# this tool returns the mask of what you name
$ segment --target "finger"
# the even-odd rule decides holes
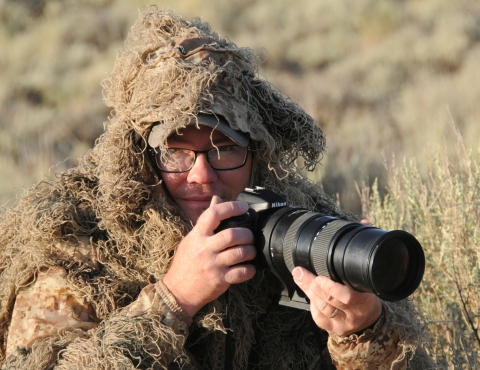
[[[237,227],[232,229],[226,229],[219,232],[211,237],[211,251],[215,253],[219,253],[235,246],[246,245],[254,245],[255,239],[251,230],[241,227]]]
[[[213,204],[202,213],[198,219],[196,225],[197,229],[202,230],[208,233],[212,233],[219,225],[222,220],[227,219],[231,217],[242,215],[248,211],[248,204],[244,202],[234,201],[230,201],[228,202],[224,202]],[[211,203],[217,202],[219,197],[212,199]]]
[[[219,253],[216,258],[217,262],[220,266],[233,266],[242,263],[250,261],[254,259],[256,255],[256,250],[254,246],[250,244],[251,245],[236,245],[232,247],[226,249]]]
[[[230,284],[236,284],[244,282],[254,277],[256,271],[255,267],[251,264],[243,264],[239,265],[235,265],[228,269],[224,276],[225,281]]]
[[[332,280],[325,276],[318,276],[315,280],[315,284],[318,289],[313,288],[316,294],[322,299],[335,306],[335,307],[342,308],[351,304],[354,299],[357,292],[353,290],[347,286],[343,284],[338,283]]]
[[[360,222],[360,224],[364,225],[365,226],[372,226],[371,222],[370,221],[366,219],[362,219]]]
[[[343,311],[363,316],[373,314],[375,316],[381,305],[380,300],[374,294],[368,293],[363,293],[355,290],[345,285],[335,282],[324,276],[319,276],[314,280],[319,289],[314,291],[320,299],[324,300],[329,304]]]
[[[310,308],[313,316],[315,320],[324,320],[337,317],[340,313],[341,310],[335,305],[339,303],[331,296],[326,296],[319,286],[316,280],[318,277],[309,271],[301,267],[296,267],[292,272],[295,282],[304,292],[309,298],[311,303]],[[319,318],[320,314],[323,318]]]
[[[214,195],[211,200],[211,202],[210,206],[218,204],[223,203],[223,199],[220,197],[216,195]]]
[[[252,230],[244,227],[236,227],[232,228],[228,228],[219,232],[216,236],[217,239],[222,239],[224,243],[230,246],[236,245],[247,244],[254,244],[254,236]]]
[[[314,293],[313,289],[315,289],[315,285],[314,281],[316,276],[314,274],[302,267],[296,267],[292,270],[292,274],[294,281],[306,295],[310,298]]]
[[[327,323],[327,325],[332,323],[330,320],[344,318],[346,313],[340,309],[324,301],[320,300],[312,300],[310,303],[310,309],[313,317],[316,322],[320,320]]]
[[[328,304],[337,308],[342,308],[345,304],[337,298],[340,289],[340,293],[344,293],[343,290],[344,285],[335,282],[324,276],[317,276],[306,269],[301,267],[296,267],[292,272],[295,282],[304,292],[310,299],[312,301],[316,301],[319,309],[323,310]]]

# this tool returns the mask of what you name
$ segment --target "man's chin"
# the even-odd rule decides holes
[[[203,212],[204,210],[203,211],[195,212],[189,212],[185,213],[184,211],[185,216],[193,223],[191,224],[195,225],[196,224],[199,218]]]
[[[182,210],[185,216],[195,225],[198,219],[201,215],[210,205],[208,202],[208,204],[198,205],[193,206],[187,202],[179,201],[178,204]]]

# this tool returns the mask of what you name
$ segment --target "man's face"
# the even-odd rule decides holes
[[[249,185],[252,163],[252,156],[249,152],[246,164],[242,167],[233,170],[221,171],[214,170],[207,161],[206,154],[198,154],[195,164],[189,171],[181,173],[170,173],[162,172],[163,183],[173,199],[194,224],[203,211],[209,207],[213,195],[217,195],[225,201],[235,200],[240,193]],[[206,126],[198,127],[191,125],[170,136],[167,141],[168,148],[182,148],[200,151],[212,149],[216,146],[235,145],[235,143],[219,131]]]

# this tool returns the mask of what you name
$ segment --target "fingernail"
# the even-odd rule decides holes
[[[295,279],[299,279],[299,281],[302,277],[303,273],[301,269],[295,268],[294,270],[293,268],[292,275]]]
[[[210,206],[218,204],[223,202],[223,201],[219,196],[215,195],[214,194],[211,200]]]
[[[249,208],[249,207],[248,203],[244,202],[239,202],[241,209],[243,212],[247,212]]]

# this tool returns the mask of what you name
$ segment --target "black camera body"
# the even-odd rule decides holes
[[[247,227],[254,233],[257,256],[253,262],[257,268],[268,268],[282,283],[280,304],[309,310],[309,300],[294,282],[291,272],[295,266],[302,266],[316,275],[323,275],[359,291],[373,293],[385,300],[394,301],[404,299],[414,292],[422,280],[425,266],[425,257],[421,245],[413,235],[401,230],[387,231],[296,207],[289,206],[283,196],[260,187],[248,188],[238,196],[237,200],[249,203],[249,210],[245,214],[222,221],[216,232],[230,227]]]

